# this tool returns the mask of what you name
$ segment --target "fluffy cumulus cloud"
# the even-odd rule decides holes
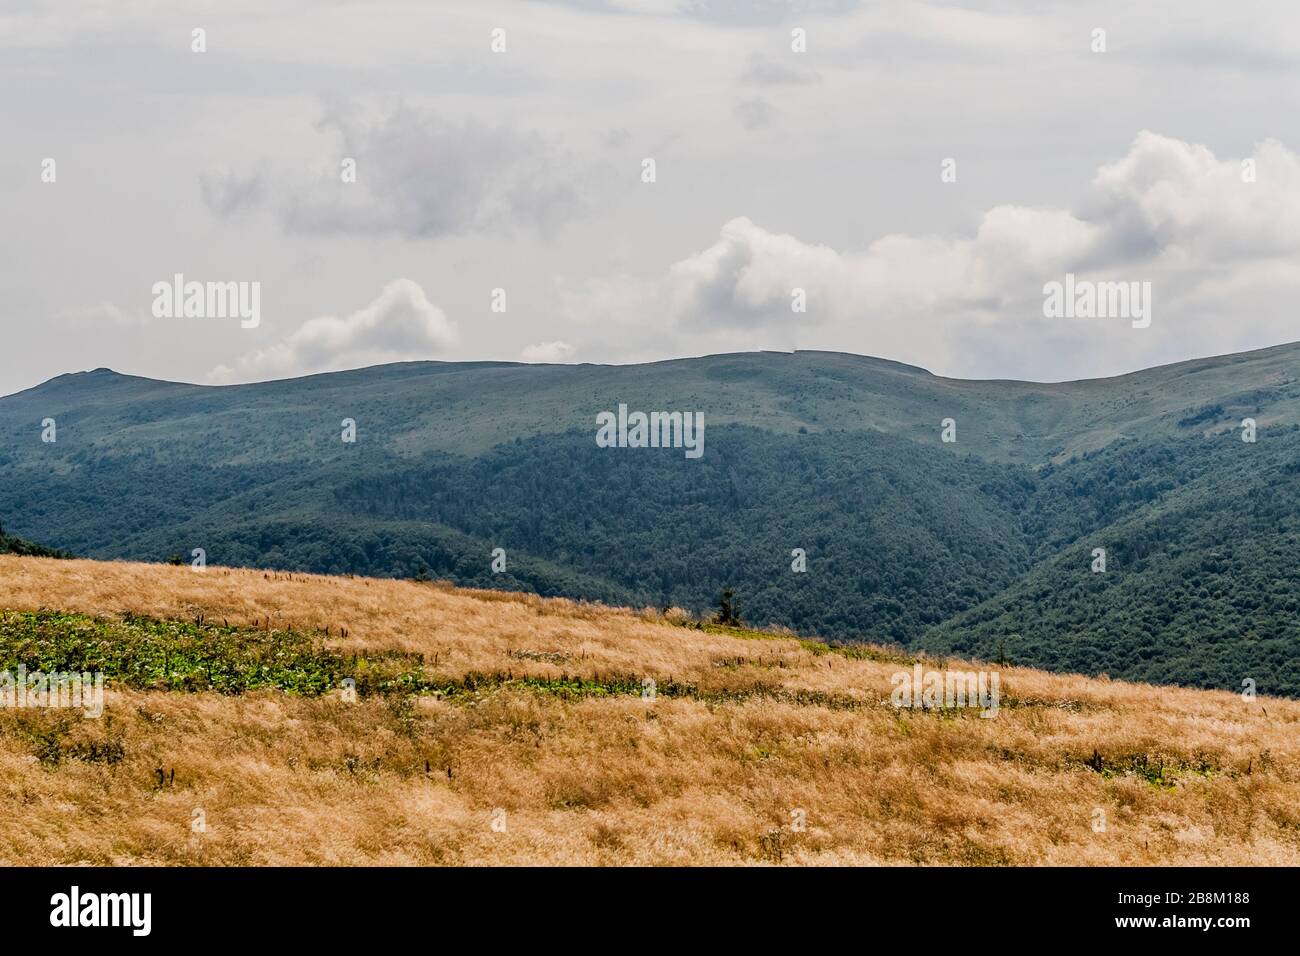
[[[743,216],[724,223],[715,242],[671,265],[654,290],[626,279],[587,283],[587,292],[607,314],[661,309],[679,329],[699,334],[749,332],[751,346],[775,341],[798,329],[803,346],[851,349],[913,361],[962,375],[1006,371],[1008,360],[1023,377],[1065,377],[1117,357],[1124,367],[1188,348],[1205,355],[1296,338],[1289,302],[1300,285],[1300,157],[1277,142],[1266,141],[1247,159],[1218,159],[1205,147],[1143,131],[1120,160],[1101,166],[1074,209],[998,206],[985,211],[972,235],[949,237],[900,234],[882,236],[860,250],[841,251],[765,228]],[[1153,324],[1142,330],[1121,319],[1062,319],[1043,316],[1044,284],[1063,280],[1067,271],[1090,281],[1151,282]],[[807,299],[806,313],[792,308],[798,289]],[[570,300],[567,311],[582,315],[580,304]]]
[[[746,326],[789,320],[792,289],[812,285],[829,288],[841,282],[844,258],[828,247],[809,245],[792,236],[773,234],[743,217],[726,222],[717,241],[708,248],[671,266],[667,282],[673,314],[681,323],[698,326],[719,325]]]
[[[252,351],[241,357],[233,367],[219,366],[209,374],[209,381],[215,384],[264,380],[389,362],[432,359],[457,343],[457,327],[427,297],[419,285],[408,279],[398,279],[386,285],[379,297],[365,307],[344,317],[329,315],[310,319],[288,337],[266,348]]]
[[[1082,216],[1106,224],[1101,255],[1119,260],[1152,252],[1204,263],[1214,260],[1243,260],[1292,255],[1300,248],[1300,165],[1297,155],[1276,141],[1264,141],[1247,160],[1218,160],[1207,148],[1143,132],[1125,158],[1101,168],[1081,209]],[[1252,163],[1255,182],[1242,182]]]
[[[332,142],[327,152],[340,157],[338,164],[305,175],[299,170],[208,170],[199,178],[202,196],[210,211],[222,216],[273,202],[273,211],[287,233],[318,235],[393,236],[408,239],[477,235],[509,236],[521,232],[546,236],[586,213],[589,204],[578,186],[592,177],[560,147],[542,134],[510,126],[489,124],[472,117],[457,119],[404,103],[380,112],[352,100],[329,104],[316,126]],[[354,179],[344,182],[343,157],[355,161]]]

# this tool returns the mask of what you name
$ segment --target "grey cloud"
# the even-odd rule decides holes
[[[370,114],[358,103],[346,102],[330,106],[316,126],[337,140],[335,165],[309,178],[280,176],[276,214],[287,233],[323,235],[394,235],[410,239],[476,234],[509,235],[524,229],[546,236],[587,213],[590,204],[576,184],[591,181],[590,171],[579,167],[553,141],[537,133],[471,119],[456,120],[403,104],[386,113]],[[204,200],[219,216],[268,200],[271,193],[257,176],[228,173],[201,179]],[[356,183],[343,183],[337,163],[346,157],[356,160]]]
[[[780,113],[771,103],[760,97],[740,101],[736,104],[735,113],[742,126],[749,130],[755,130],[769,127]]]
[[[232,170],[203,172],[200,176],[200,187],[203,200],[210,210],[225,217],[241,210],[257,206],[264,197],[263,179],[261,172],[252,172],[242,175]]]
[[[820,82],[822,78],[820,74],[810,69],[796,67],[762,54],[753,54],[747,67],[740,77],[742,83],[760,86],[805,85]]]

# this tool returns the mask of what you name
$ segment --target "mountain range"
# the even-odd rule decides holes
[[[1157,367],[1114,378],[1051,384],[950,379],[895,362],[837,352],[739,353],[629,366],[419,362],[257,384],[214,387],[159,381],[101,370],[65,375],[0,400],[0,519],[12,535],[89,557],[190,563],[197,548],[211,564],[392,577],[445,578],[461,584],[707,613],[723,587],[733,587],[746,623],[1044,668],[1143,681],[1300,695],[1300,571],[1300,344]],[[678,449],[597,447],[596,418],[624,404],[633,409],[702,412],[708,433],[702,458],[688,458]]]

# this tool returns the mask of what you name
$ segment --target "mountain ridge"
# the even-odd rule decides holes
[[[291,382],[358,372],[415,367],[443,366],[452,367],[596,368],[615,369],[701,361],[734,356],[791,356],[805,354],[852,358],[896,367],[946,381],[988,384],[1060,386],[1110,382],[1158,371],[1229,359],[1244,360],[1272,352],[1300,349],[1300,340],[1235,352],[1227,352],[1164,363],[1106,376],[1052,381],[998,378],[965,378],[942,375],[920,366],[881,356],[827,349],[763,350],[714,353],[631,363],[599,363],[587,362],[553,363],[487,359],[459,361],[435,360],[412,360],[343,369],[314,372],[282,378],[243,383],[211,384],[177,381],[118,371],[106,365],[92,369],[61,373],[33,386],[0,396],[0,401],[32,391],[61,380],[107,373],[118,378],[139,379],[159,384],[186,385],[203,388],[223,389]]]

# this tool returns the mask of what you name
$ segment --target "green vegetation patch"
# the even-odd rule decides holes
[[[739,704],[755,700],[771,700],[801,706],[843,711],[889,705],[885,701],[750,680],[727,688],[702,688],[694,682],[626,673],[546,676],[515,674],[513,670],[471,671],[458,676],[439,675],[428,666],[423,655],[391,651],[349,655],[326,646],[320,634],[286,630],[264,630],[213,623],[200,616],[192,621],[167,620],[126,614],[120,620],[44,609],[36,611],[0,611],[0,671],[102,672],[106,685],[142,690],[236,694],[265,688],[314,697],[342,687],[349,678],[360,696],[434,696],[454,702],[469,701],[512,687],[569,701],[608,697],[647,696],[652,687],[654,698],[695,700],[711,705]],[[1065,706],[1071,703],[1004,698],[1001,706]],[[859,654],[864,647],[828,649]],[[779,670],[785,663],[777,656],[769,662]]]
[[[1198,751],[1190,756],[1166,753],[1135,752],[1104,756],[1095,750],[1091,757],[1081,761],[1083,765],[1109,779],[1119,776],[1135,776],[1160,789],[1174,789],[1179,781],[1191,776],[1211,777],[1224,773],[1219,756]],[[1238,772],[1230,772],[1229,776],[1239,776]],[[1266,769],[1266,763],[1261,766]]]
[[[32,612],[7,611],[0,614],[0,669],[51,672],[102,672],[107,684],[147,690],[206,691],[235,694],[266,687],[311,696],[342,686],[343,679],[354,678],[359,693],[382,693],[419,685],[423,680],[418,656],[390,653],[369,656],[345,655],[325,647],[317,636],[289,630],[255,630],[200,621],[188,622],[125,615],[120,621],[44,609]]]
[[[351,678],[359,695],[430,695],[452,700],[472,698],[511,686],[570,700],[623,695],[640,695],[646,690],[641,675],[618,674],[593,678],[566,674],[556,677],[514,675],[512,671],[470,672],[456,678],[428,672],[423,655],[392,652],[345,654],[327,647],[319,635],[289,630],[262,630],[211,623],[201,618],[191,621],[165,620],[127,614],[120,620],[43,609],[29,612],[0,611],[0,670],[103,673],[106,684],[145,690],[239,694],[256,689],[274,689],[313,697],[341,687]],[[730,695],[704,694],[694,684],[670,679],[654,683],[655,696],[730,699]],[[749,697],[764,692],[761,688],[745,692]]]

